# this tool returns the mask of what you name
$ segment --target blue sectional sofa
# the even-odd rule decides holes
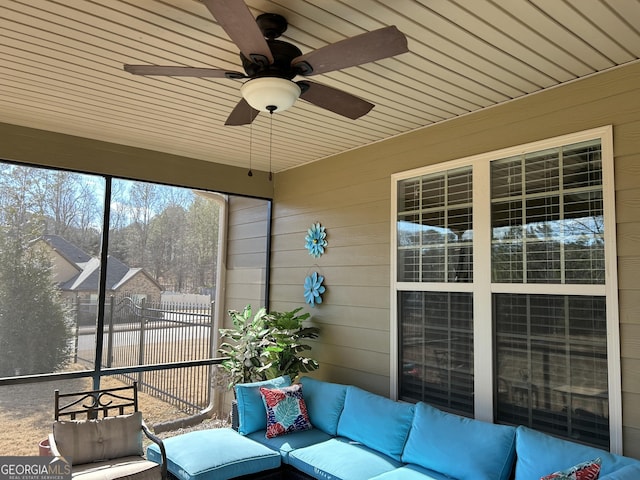
[[[600,459],[600,480],[640,480],[640,461],[553,437],[527,428],[492,424],[444,412],[425,403],[412,404],[397,402],[355,387],[326,382],[307,377],[300,379],[305,406],[313,428],[269,438],[265,436],[267,422],[264,404],[259,387],[280,388],[291,384],[287,376],[270,381],[236,386],[239,423],[238,430],[220,429],[189,433],[165,440],[169,471],[180,480],[225,480],[231,478],[306,478],[333,480],[535,480],[582,463]],[[160,460],[157,448],[151,445],[146,452],[149,459]]]

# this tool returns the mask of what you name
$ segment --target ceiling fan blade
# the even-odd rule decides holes
[[[225,123],[225,125],[237,126],[244,125],[252,123],[257,116],[260,112],[249,105],[243,97],[230,114]]]
[[[304,92],[299,96],[304,100],[333,112],[354,120],[368,113],[375,105],[341,90],[317,83],[306,80],[298,82]]]
[[[218,23],[225,31],[230,38],[236,45],[246,58],[250,59],[259,64],[259,57],[263,57],[267,60],[268,64],[272,64],[274,60],[270,49],[251,12],[243,0],[202,0]]]
[[[389,26],[340,41],[318,49],[293,59],[292,66],[298,69],[302,75],[313,75],[320,74],[366,63],[397,55],[408,51],[406,36],[394,26]]]
[[[124,64],[124,70],[135,75],[151,75],[174,76],[203,77],[226,78],[244,78],[247,76],[240,72],[228,71],[219,69],[194,67],[172,66],[142,65],[134,65]]]

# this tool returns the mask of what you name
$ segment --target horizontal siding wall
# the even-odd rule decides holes
[[[292,189],[274,204],[274,220],[272,236],[271,304],[274,310],[287,310],[301,305],[312,314],[312,322],[321,328],[321,338],[313,347],[312,356],[320,362],[319,376],[338,382],[355,384],[388,396],[389,362],[389,216],[388,200],[390,189],[389,179],[374,170],[361,173],[346,169],[340,171],[321,174],[322,182],[305,193],[303,185],[291,185]],[[305,277],[315,271],[324,276],[327,290],[320,305],[312,308],[304,303],[303,284]],[[318,258],[311,257],[304,247],[306,231],[316,221],[326,227],[328,245],[324,255]],[[359,180],[351,185],[344,182],[342,175]]]
[[[275,179],[272,240],[271,303],[273,309],[282,310],[305,305],[302,286],[305,276],[316,270],[325,277],[326,292],[322,306],[304,308],[313,315],[313,322],[321,328],[321,339],[315,344],[312,352],[322,365],[316,376],[333,381],[354,384],[389,396],[390,257],[390,177],[393,173],[610,124],[614,126],[614,143],[618,237],[624,440],[626,454],[640,458],[640,283],[637,272],[640,268],[640,64],[634,64],[470,115],[278,174]],[[308,255],[304,247],[305,230],[315,221],[327,228],[328,249],[318,260]]]
[[[267,280],[267,240],[269,217],[269,202],[266,200],[231,196],[228,203],[227,241],[225,280],[225,313],[230,309],[242,311],[247,305],[251,306],[254,313],[265,305],[265,287]],[[225,328],[231,326],[230,318],[226,314],[223,324]]]

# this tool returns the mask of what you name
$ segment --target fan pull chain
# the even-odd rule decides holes
[[[273,134],[272,136],[273,130],[273,110],[271,110],[270,113],[270,129],[269,150],[269,181],[272,181],[273,174],[272,173],[272,140]]]
[[[273,130],[273,112],[278,108],[272,105],[266,107],[270,114],[270,118],[269,141],[269,181],[272,181],[273,176],[272,169],[272,140],[273,134],[272,136]]]
[[[249,124],[250,129],[249,144],[249,167],[248,176],[251,177],[253,176],[252,167],[252,123]]]

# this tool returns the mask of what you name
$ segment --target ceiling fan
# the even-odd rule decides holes
[[[341,90],[308,80],[293,81],[296,76],[308,77],[370,62],[397,55],[408,51],[406,37],[394,26],[382,28],[337,42],[304,54],[294,45],[278,39],[286,30],[288,25],[284,16],[271,13],[260,14],[255,20],[244,0],[202,0],[213,16],[235,44],[239,47],[241,60],[245,73],[220,69],[177,66],[143,65],[124,65],[124,70],[135,75],[152,75],[248,79],[241,87],[242,98],[226,120],[225,125],[249,125],[261,111],[273,113],[283,111],[293,105],[298,98],[351,119],[356,119],[366,114],[373,108],[373,104]]]

